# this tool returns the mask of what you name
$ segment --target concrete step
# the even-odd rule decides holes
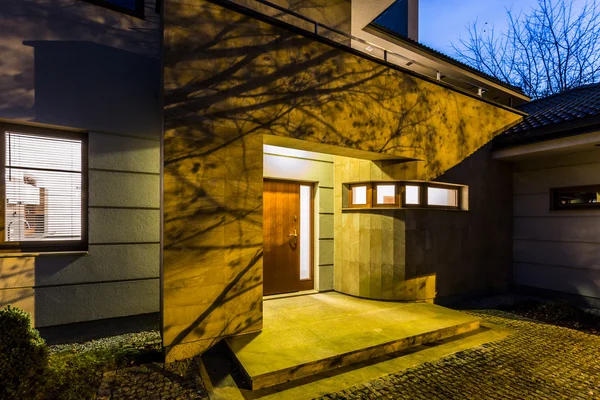
[[[264,328],[261,333],[228,338],[226,342],[253,391],[259,389],[314,375],[326,371],[346,366],[477,330],[481,326],[478,318],[428,303],[406,303],[384,302],[353,298],[337,292],[264,302]]]

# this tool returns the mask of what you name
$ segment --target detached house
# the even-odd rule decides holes
[[[521,286],[568,294],[598,308],[600,295],[600,248],[597,238],[599,231],[597,222],[600,203],[600,189],[598,185],[600,154],[600,84],[590,84],[523,105],[519,108],[529,114],[524,120],[494,139],[494,159],[510,161],[513,165],[513,186],[514,224],[513,245],[514,283]]]
[[[490,141],[494,136],[522,120],[525,113],[510,107],[528,100],[519,90],[501,83],[375,24],[387,13],[410,8],[413,2],[333,2],[289,3],[211,1],[171,2],[165,6],[164,58],[164,224],[162,313],[164,342],[170,360],[204,351],[223,337],[261,331],[263,295],[313,290],[337,292],[366,299],[433,302],[448,297],[508,288],[512,279],[512,172],[509,164],[492,160]]]
[[[1,25],[0,108],[2,138],[4,227],[0,242],[0,305],[14,304],[32,313],[36,327],[53,340],[160,327],[168,361],[200,354],[224,338],[241,337],[242,343],[229,341],[234,353],[275,322],[263,318],[264,296],[336,292],[353,305],[343,306],[348,314],[381,300],[430,305],[462,296],[506,289],[514,283],[569,292],[557,282],[571,270],[546,268],[551,262],[531,258],[543,251],[551,226],[525,224],[521,217],[537,215],[532,202],[544,201],[549,186],[555,207],[564,208],[567,197],[588,199],[592,189],[563,190],[564,180],[530,190],[523,171],[539,161],[525,161],[525,153],[553,150],[543,144],[513,146],[522,131],[548,125],[536,116],[535,104],[519,90],[418,43],[417,1],[180,0],[89,0],[39,2],[4,0]],[[327,319],[320,305],[305,314]],[[592,173],[572,186],[594,184]],[[565,238],[561,256],[576,250]],[[554,276],[540,285],[539,276],[552,269]],[[598,298],[597,287],[579,293]],[[554,139],[576,146],[580,139]],[[468,330],[478,327],[478,322],[468,321]],[[549,158],[538,168],[551,168]],[[520,197],[523,190],[535,197]]]

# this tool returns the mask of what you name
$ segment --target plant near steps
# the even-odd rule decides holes
[[[42,399],[47,375],[49,354],[48,347],[37,331],[31,327],[30,315],[22,310],[9,306],[0,311],[0,399]]]
[[[139,364],[160,361],[162,356],[160,335],[156,332],[149,332],[110,337],[89,342],[64,345],[47,346],[36,330],[32,328],[29,314],[17,308],[9,306],[0,311],[0,400],[40,400],[82,400],[95,398],[104,372]]]

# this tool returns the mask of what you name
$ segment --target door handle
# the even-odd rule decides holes
[[[291,245],[294,249],[297,245],[298,237],[296,228],[295,230],[294,228],[294,233],[288,234],[290,246]]]

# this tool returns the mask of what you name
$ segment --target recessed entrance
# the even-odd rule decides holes
[[[269,295],[314,289],[313,254],[313,184],[290,181],[264,179],[263,206],[263,222],[264,244],[263,267],[263,295]]]

